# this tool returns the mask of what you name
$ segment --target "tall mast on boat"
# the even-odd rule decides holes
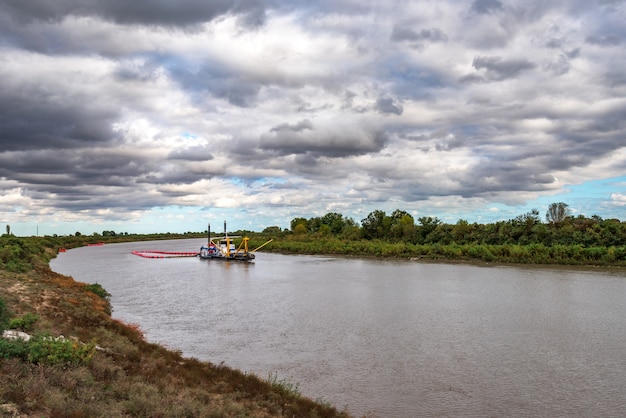
[[[226,256],[229,257],[230,257],[230,239],[228,238],[227,231],[226,220],[224,220],[224,238],[226,245]]]

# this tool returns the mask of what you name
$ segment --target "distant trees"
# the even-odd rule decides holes
[[[321,217],[314,217],[307,220],[307,219],[300,217],[293,219],[290,224],[291,232],[297,235],[301,235],[307,233],[313,233],[321,235],[336,235],[349,236],[360,229],[354,220],[350,218],[345,218],[342,214],[334,212],[330,212]]]
[[[261,232],[265,233],[272,234],[280,234],[282,230],[281,229],[279,226],[269,226],[271,227],[267,227]]]
[[[384,211],[378,210],[371,212],[366,218],[361,221],[361,236],[366,239],[389,239],[394,241],[411,240],[415,237],[416,229],[414,219],[408,212],[397,209],[391,215],[387,215]]]
[[[572,217],[569,207],[565,202],[550,204],[546,213],[546,223],[542,222],[539,210],[535,209],[509,220],[486,224],[470,223],[466,220],[460,219],[454,224],[446,224],[436,217],[430,216],[419,217],[416,221],[408,212],[398,209],[389,214],[381,210],[374,210],[361,220],[360,228],[355,221],[332,211],[324,216],[307,219],[300,217],[291,220],[291,233],[294,237],[321,236],[332,236],[343,239],[358,240],[375,240],[416,245],[427,245],[431,244],[448,245],[576,245],[605,247],[614,246],[626,246],[626,223],[618,220],[604,220],[596,215],[589,217],[582,216]]]
[[[554,225],[559,224],[565,220],[570,214],[570,210],[568,204],[561,202],[553,203],[549,205],[546,215],[547,222]]]

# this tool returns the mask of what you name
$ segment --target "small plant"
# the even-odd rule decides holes
[[[98,283],[93,283],[95,284],[90,284],[86,285],[86,289],[91,292],[99,296],[103,299],[109,302],[112,295],[103,288],[103,286]]]
[[[296,382],[296,384],[290,382],[284,378],[279,380],[277,373],[272,374],[270,371],[267,381],[271,386],[275,390],[279,393],[284,396],[290,396],[296,398],[300,398],[299,386]]]
[[[37,320],[39,319],[39,315],[33,314],[31,313],[27,313],[21,317],[13,318],[9,321],[8,328],[13,329],[20,330],[26,332],[32,329],[32,327]]]

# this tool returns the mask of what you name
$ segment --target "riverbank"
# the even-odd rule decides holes
[[[626,246],[596,247],[585,247],[579,244],[546,246],[542,244],[531,244],[527,245],[509,244],[492,245],[482,244],[415,244],[403,242],[390,242],[378,240],[344,240],[332,237],[314,238],[303,236],[290,236],[280,239],[276,239],[266,247],[264,251],[288,254],[333,255],[384,258],[393,258],[420,261],[476,263],[491,263],[517,265],[567,266],[586,267],[626,268]]]
[[[183,357],[180,353],[146,341],[137,325],[124,323],[111,318],[106,290],[74,281],[69,277],[52,272],[47,263],[56,254],[56,248],[45,245],[43,240],[13,238],[2,243],[2,268],[0,272],[0,323],[2,329],[13,328],[37,336],[31,344],[13,340],[0,340],[0,416],[97,417],[125,416],[176,417],[222,417],[237,416],[260,417],[349,417],[347,412],[337,410],[330,405],[303,397],[294,385],[275,376],[269,376],[265,379],[220,365]],[[13,260],[6,252],[8,248],[20,260]]]

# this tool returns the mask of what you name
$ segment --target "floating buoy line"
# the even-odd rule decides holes
[[[172,252],[166,251],[144,250],[138,251],[132,251],[132,254],[142,257],[147,258],[170,258],[191,257],[195,257],[199,254],[196,252]]]

